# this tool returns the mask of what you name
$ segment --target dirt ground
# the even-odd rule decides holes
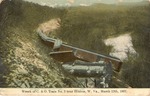
[[[39,25],[40,26],[36,29],[38,30],[42,30],[44,34],[48,35],[59,28],[60,26],[61,19],[60,18],[56,18],[51,20],[50,20]]]

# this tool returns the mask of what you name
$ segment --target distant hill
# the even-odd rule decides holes
[[[136,2],[122,2],[118,3],[118,5],[122,5],[131,6],[140,6],[149,5],[150,3],[148,0],[144,0],[146,1]]]
[[[60,7],[64,6],[62,7],[67,6],[88,6],[99,3],[108,4],[112,4],[127,5],[144,5],[148,3],[148,0],[147,1],[145,0],[142,2],[139,1],[141,0],[132,1],[132,2],[129,0],[123,0],[123,2],[118,3],[117,0],[24,0],[27,1],[37,3],[44,6],[57,7],[58,7],[62,6]]]

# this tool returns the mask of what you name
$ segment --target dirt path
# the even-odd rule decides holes
[[[60,18],[54,18],[56,19],[52,19],[39,25],[40,26],[36,29],[38,30],[42,30],[44,33],[44,34],[48,35],[53,31],[57,30],[60,26],[60,22],[61,22]]]

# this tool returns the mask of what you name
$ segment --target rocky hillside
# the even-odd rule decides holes
[[[73,82],[76,79],[67,77],[63,73],[61,69],[61,64],[57,62],[52,60],[48,54],[51,50],[51,49],[42,44],[42,43],[36,32],[37,28],[45,24],[41,24],[46,21],[63,16],[63,15],[65,11],[64,9],[55,9],[46,7],[42,7],[38,5],[26,2],[22,2],[21,0],[5,0],[5,1],[1,3],[0,8],[0,20],[0,40],[1,38],[0,47],[0,87],[31,88],[42,88],[67,87],[76,87],[80,86]],[[54,29],[52,26],[50,28]]]
[[[120,78],[127,82],[130,86],[138,88],[144,87],[150,87],[149,78],[150,61],[149,56],[150,58],[150,27],[149,29],[150,23],[150,5],[134,6],[134,7],[110,5],[102,4],[98,4],[86,7],[82,7],[58,8],[52,8],[31,3],[20,0],[4,0],[0,5],[0,57],[0,87],[27,88],[38,88],[71,87],[82,87],[77,80],[77,78],[71,77],[63,73],[61,67],[61,63],[53,60],[48,54],[51,50],[51,49],[43,44],[37,34],[36,30],[41,29],[49,36],[49,32],[54,32],[53,36],[56,36],[60,38],[65,42],[81,48],[90,50],[99,53],[106,54],[110,54],[110,52],[116,52],[116,46],[112,43],[107,46],[104,41],[106,40],[111,41],[116,40],[116,38],[119,38],[125,34],[129,34],[127,41],[129,40],[130,44],[134,50],[138,53],[138,56],[134,57],[127,53],[126,49],[125,49],[127,59],[123,60],[124,64],[121,70]]]

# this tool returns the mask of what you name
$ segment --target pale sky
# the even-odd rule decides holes
[[[78,5],[83,4],[90,5],[96,3],[104,3],[111,4],[119,2],[124,2],[122,1],[127,2],[138,2],[143,0],[26,0],[24,1],[28,1],[41,4],[42,5],[54,6],[52,5],[56,6],[57,5],[63,6],[68,4],[69,5]]]

